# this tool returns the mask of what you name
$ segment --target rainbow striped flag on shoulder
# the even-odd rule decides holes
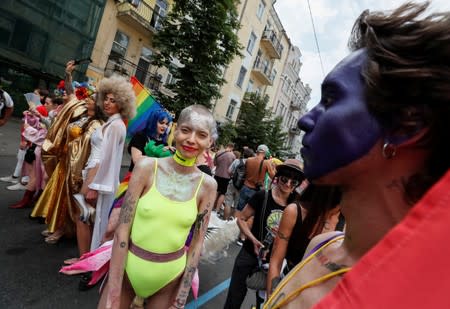
[[[144,130],[146,126],[148,119],[152,112],[159,109],[164,109],[161,105],[151,94],[150,90],[144,87],[135,76],[132,76],[130,80],[131,83],[136,96],[136,116],[128,122],[127,129],[127,141],[129,141],[133,135],[140,131]]]

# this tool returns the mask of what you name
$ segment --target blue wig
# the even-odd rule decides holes
[[[144,132],[148,137],[154,140],[160,140],[165,143],[167,142],[168,132],[169,134],[169,129],[167,129],[158,139],[157,136],[157,122],[161,122],[165,119],[169,120],[168,121],[169,125],[173,120],[171,116],[166,110],[162,109],[158,109],[154,111],[152,111],[152,112],[148,118],[148,119]]]

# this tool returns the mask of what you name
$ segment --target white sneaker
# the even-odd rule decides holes
[[[21,179],[21,183],[26,184],[29,182],[29,176],[23,176]]]
[[[18,177],[14,177],[12,175],[8,176],[0,177],[0,181],[14,183],[18,183],[19,178]]]
[[[16,184],[8,186],[8,187],[5,188],[8,190],[14,191],[21,190],[26,190],[26,186],[25,186],[20,183],[16,183]]]

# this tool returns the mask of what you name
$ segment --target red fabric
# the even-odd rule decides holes
[[[36,107],[36,109],[42,116],[46,117],[48,116],[48,112],[46,108],[44,107],[46,106],[40,105]]]
[[[446,175],[430,190],[408,214],[403,221],[395,227],[346,274],[344,278],[332,292],[313,308],[318,309],[352,309],[371,308],[375,309],[386,308],[404,309],[419,308],[450,309],[450,246],[448,242],[450,231],[450,170]]]

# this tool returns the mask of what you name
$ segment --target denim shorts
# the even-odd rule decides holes
[[[244,185],[240,191],[239,200],[238,207],[237,205],[237,210],[242,211],[250,199],[257,191],[257,190],[252,189]]]

